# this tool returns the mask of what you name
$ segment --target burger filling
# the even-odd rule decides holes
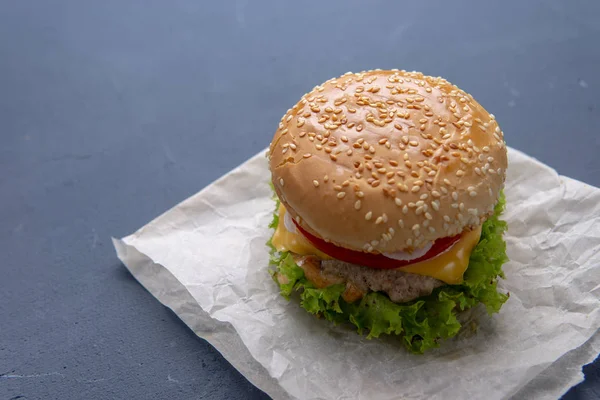
[[[320,260],[313,256],[298,256],[294,257],[296,263],[304,272],[306,279],[317,287],[322,288],[337,284],[344,284],[345,288],[341,298],[350,303],[359,300],[367,293],[371,291],[385,292],[393,302],[406,302],[430,294],[436,288],[444,285],[444,282],[429,276],[421,275],[405,272],[399,269],[374,269],[333,259],[327,260]]]
[[[271,226],[275,230],[270,242],[272,272],[283,296],[288,298],[294,291],[299,294],[302,306],[309,312],[335,322],[349,322],[355,325],[360,333],[367,331],[369,338],[387,334],[400,335],[409,350],[419,353],[438,346],[439,341],[456,335],[461,327],[457,313],[482,303],[489,313],[497,312],[509,296],[496,290],[498,277],[503,277],[501,266],[507,261],[506,245],[502,237],[507,224],[499,219],[506,200],[501,196],[492,216],[479,227],[452,239],[448,246],[431,243],[431,248],[421,250],[426,253],[411,252],[377,255],[387,265],[382,268],[351,262],[353,255],[341,253],[342,249],[328,243],[324,245],[301,230],[288,215],[276,198],[277,206]],[[435,248],[444,250],[431,252]]]
[[[429,294],[437,287],[447,284],[460,284],[463,280],[463,276],[469,264],[469,259],[472,251],[480,239],[481,227],[464,233],[439,252],[431,251],[438,246],[429,245],[411,252],[400,252],[373,257],[373,261],[368,260],[369,266],[360,265],[360,256],[355,256],[353,251],[337,248],[335,253],[341,256],[336,259],[317,248],[319,242],[313,238],[309,240],[306,233],[301,233],[281,204],[278,211],[278,223],[270,243],[280,252],[290,252],[298,256],[307,256],[302,258],[298,258],[298,262],[315,266],[317,273],[307,274],[307,279],[324,288],[322,282],[339,283],[341,279],[351,287],[359,288],[364,293],[371,291],[387,292],[393,302],[404,302]],[[389,265],[382,270],[378,263]],[[319,278],[318,284],[313,280]],[[331,249],[333,244],[326,247]]]

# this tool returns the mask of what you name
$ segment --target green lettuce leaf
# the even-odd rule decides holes
[[[497,287],[498,276],[503,278],[502,265],[508,261],[503,233],[508,229],[506,223],[499,218],[505,206],[505,198],[502,192],[493,214],[483,225],[481,238],[471,255],[468,269],[465,273],[463,283],[459,285],[446,285],[437,289],[430,295],[402,304],[393,303],[385,293],[370,292],[359,301],[352,303],[345,302],[342,297],[345,287],[342,283],[319,289],[306,279],[303,270],[295,264],[292,254],[288,252],[279,252],[274,248],[269,239],[271,271],[273,278],[279,285],[281,294],[288,300],[294,291],[299,294],[301,306],[311,313],[336,323],[352,323],[360,334],[366,334],[368,338],[376,338],[383,334],[398,336],[407,349],[415,353],[422,353],[428,349],[439,347],[440,341],[456,336],[462,327],[458,319],[459,313],[481,303],[485,306],[488,314],[497,313],[508,298],[508,294],[498,292]],[[275,228],[278,223],[278,213],[279,201],[275,197],[276,209],[270,227]]]

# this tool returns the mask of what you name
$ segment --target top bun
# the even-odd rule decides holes
[[[306,231],[338,246],[354,250],[377,253],[413,250],[439,238],[456,235],[467,229],[480,225],[492,212],[504,183],[507,164],[507,153],[502,133],[494,117],[469,95],[442,78],[426,76],[416,72],[374,70],[355,74],[349,73],[317,86],[284,115],[270,146],[269,161],[275,191],[290,214]]]

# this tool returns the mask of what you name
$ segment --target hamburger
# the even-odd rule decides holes
[[[419,353],[439,345],[442,340],[455,336],[461,328],[461,313],[482,303],[490,314],[498,311],[509,296],[497,289],[498,278],[503,277],[502,266],[507,260],[503,235],[507,225],[499,218],[505,203],[503,190],[507,165],[507,152],[502,132],[495,118],[468,94],[443,78],[398,70],[375,70],[358,73],[349,73],[316,86],[284,115],[269,147],[268,156],[276,207],[271,226],[275,230],[269,242],[271,273],[283,296],[288,297],[297,292],[301,306],[311,313],[336,323],[350,323],[369,338],[385,335],[398,335],[409,350]]]

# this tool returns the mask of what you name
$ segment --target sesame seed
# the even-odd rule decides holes
[[[420,186],[416,185],[412,187],[411,192],[415,193],[419,191],[421,188]]]
[[[448,215],[444,215],[443,217],[444,221],[449,222],[451,221],[450,217]]]
[[[456,192],[452,192],[452,199],[455,201],[459,200],[458,199],[458,193]]]
[[[399,206],[403,205],[402,204],[402,200],[399,198],[395,198],[395,200],[394,200],[396,205]]]
[[[313,180],[313,184],[316,188],[317,187],[319,186],[319,182],[317,180]]]
[[[464,202],[463,204],[462,201],[459,205],[459,208],[461,212],[463,212],[465,208]]]
[[[415,211],[416,215],[419,215],[423,213],[423,207],[422,206],[418,207]]]
[[[410,238],[406,240],[406,245],[410,247],[410,245],[411,247],[413,243],[411,238]]]
[[[303,155],[303,158],[310,158],[312,155],[309,153],[307,153]]]
[[[323,180],[325,181],[323,182],[328,182],[329,178],[328,175],[325,175]]]
[[[359,190],[356,194],[357,197],[362,198],[364,197],[364,192],[360,191]]]
[[[477,192],[475,191],[470,191],[469,194],[471,197],[475,197],[477,196]]]
[[[399,219],[398,222],[399,227],[403,229],[404,227],[404,223],[402,219]]]
[[[354,205],[354,207],[357,211],[358,210],[361,208],[361,200],[357,200]]]
[[[379,243],[379,241],[377,240],[373,240],[372,242],[371,240],[371,245],[373,246],[377,246]]]
[[[386,214],[384,212],[382,215],[383,222],[386,223],[388,222],[388,218]]]
[[[366,220],[370,220],[372,217],[372,212],[370,211],[365,214],[365,218]]]
[[[443,194],[448,194],[448,190],[444,187],[441,187],[440,190],[441,190]]]
[[[459,170],[455,173],[457,174],[455,175],[460,177],[465,175],[464,171],[460,170]]]
[[[439,211],[439,201],[437,200],[433,201],[431,203],[432,208],[436,211]]]
[[[284,186],[284,182],[283,178],[280,178],[279,182],[281,186]]]
[[[377,218],[375,222],[375,224],[379,224],[383,222],[383,218],[381,216]]]
[[[407,205],[404,205],[402,209],[403,214],[407,214],[408,213],[408,209]]]
[[[337,198],[340,199],[344,198],[346,195],[346,193],[344,192],[340,192],[337,194]]]
[[[416,225],[413,225],[412,229],[413,231],[418,230],[420,229],[420,225],[418,224],[414,224]]]
[[[397,186],[400,191],[404,192],[408,192],[408,188],[405,184],[399,183],[398,182]]]

